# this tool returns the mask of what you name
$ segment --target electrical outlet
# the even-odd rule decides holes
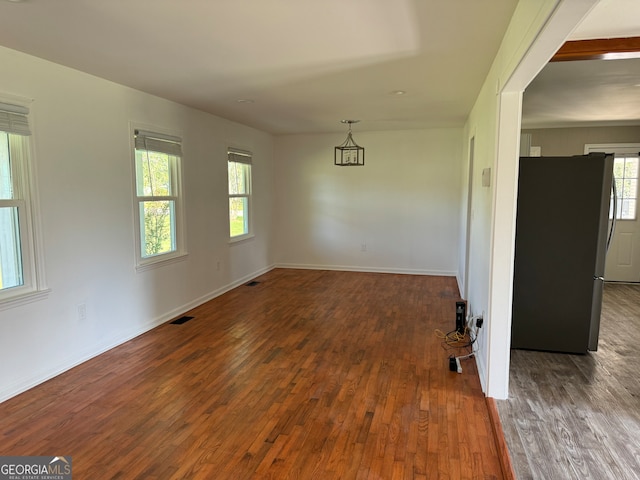
[[[77,311],[78,319],[80,322],[84,322],[87,318],[86,306],[85,302],[77,305]]]
[[[482,316],[480,316],[476,318],[476,326],[477,328],[481,328],[483,325],[483,323],[484,321]]]
[[[363,242],[361,245],[361,250],[362,252],[366,252],[367,251],[367,247],[366,243]]]
[[[216,263],[216,270],[219,271],[221,267],[221,264],[219,260]]]

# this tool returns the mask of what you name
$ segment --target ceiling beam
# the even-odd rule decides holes
[[[628,37],[626,38],[596,39],[592,40],[567,41],[556,53],[550,60],[552,62],[582,60],[640,58],[640,37]]]

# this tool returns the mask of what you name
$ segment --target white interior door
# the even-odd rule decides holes
[[[614,231],[606,258],[605,271],[605,281],[640,282],[640,221],[638,217],[638,187],[640,144],[607,144],[605,145],[585,145],[585,153],[600,151],[615,154],[614,169],[614,180],[616,184],[617,208]],[[613,207],[610,214],[611,221],[613,221]]]
[[[615,233],[612,240],[605,264],[605,281],[636,282],[640,281],[640,274],[638,266],[640,265],[640,249],[638,229],[638,220],[632,220],[618,221],[616,227]]]

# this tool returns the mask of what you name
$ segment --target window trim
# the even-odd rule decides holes
[[[19,160],[20,190],[19,198],[10,199],[3,203],[18,207],[18,213],[20,220],[20,239],[22,259],[23,284],[0,292],[0,311],[38,301],[48,297],[50,290],[47,286],[46,280],[43,241],[42,237],[36,154],[34,137],[31,131],[33,124],[31,116],[32,100],[16,97],[0,96],[0,103],[4,111],[10,110],[12,106],[16,109],[12,111],[24,115],[25,123],[16,131],[1,129],[15,137],[10,139],[10,144],[18,141],[16,137],[20,137]]]
[[[185,211],[184,206],[185,200],[183,184],[183,169],[184,153],[177,155],[166,153],[178,157],[174,170],[175,178],[171,179],[173,186],[177,191],[176,195],[151,197],[145,196],[139,196],[137,192],[136,145],[136,132],[171,142],[180,143],[180,148],[184,144],[180,133],[163,128],[135,122],[130,122],[130,146],[132,177],[132,195],[134,238],[134,246],[135,268],[138,273],[185,260],[188,255],[186,247]],[[141,203],[150,199],[159,200],[174,200],[175,226],[175,239],[176,247],[174,251],[146,257],[142,256],[142,240],[140,208]]]
[[[228,195],[227,206],[227,224],[228,242],[231,244],[239,243],[255,237],[253,226],[253,153],[247,150],[229,146],[227,149],[227,191]],[[247,208],[248,220],[247,224],[248,232],[241,235],[231,236],[230,228],[231,220],[229,213],[229,203],[232,198],[247,198]],[[229,171],[228,167],[231,162],[249,165],[248,193],[242,194],[232,194],[229,190]]]

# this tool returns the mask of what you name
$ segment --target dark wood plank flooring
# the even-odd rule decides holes
[[[518,479],[607,480],[640,479],[640,348],[640,285],[606,284],[605,290],[598,351],[583,355],[573,355],[515,350],[511,353],[510,398],[497,404],[512,462]]]
[[[433,330],[451,330],[455,322],[455,302],[459,296],[454,278],[382,274],[275,269],[259,278],[256,286],[242,286],[185,314],[195,318],[181,325],[165,324],[0,405],[0,455],[69,455],[73,457],[74,478],[83,479],[376,479],[503,479],[484,398],[473,361],[465,361],[462,375],[448,371],[448,355]]]

